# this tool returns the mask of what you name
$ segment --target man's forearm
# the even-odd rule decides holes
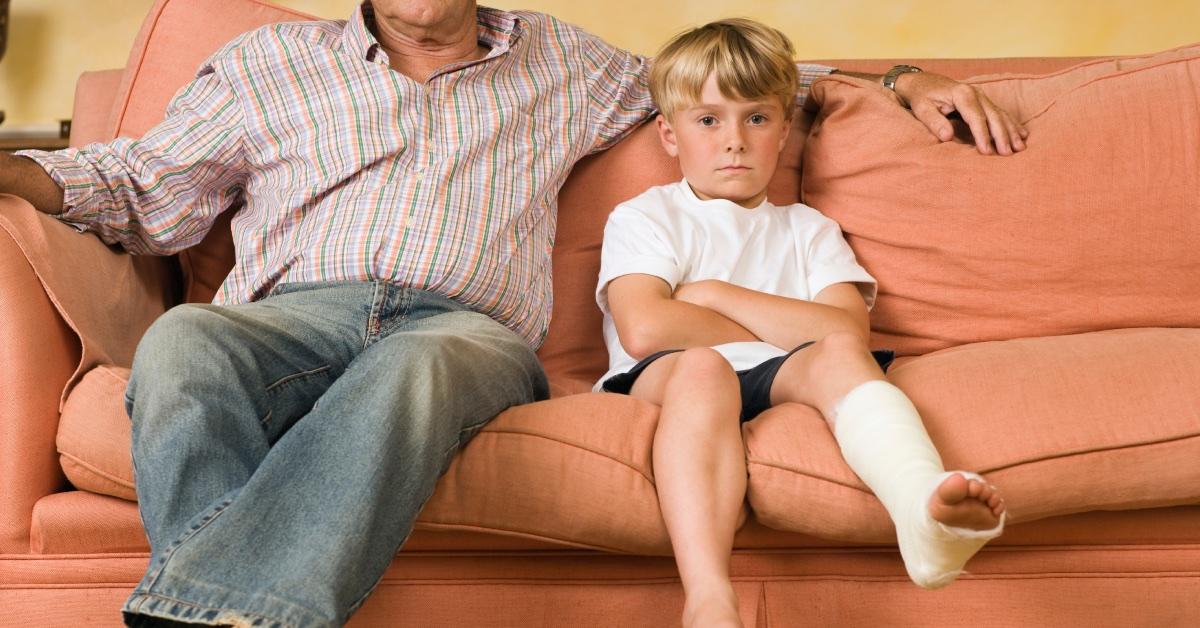
[[[0,193],[10,194],[23,198],[40,211],[49,214],[59,214],[63,208],[63,191],[44,169],[31,159],[0,152]]]

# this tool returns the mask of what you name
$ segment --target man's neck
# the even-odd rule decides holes
[[[428,24],[376,14],[371,30],[388,56],[391,68],[423,83],[437,69],[452,63],[477,60],[486,56],[488,49],[478,43],[478,28],[476,16],[474,12]]]

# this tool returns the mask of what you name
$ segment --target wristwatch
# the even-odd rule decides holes
[[[911,65],[901,64],[893,67],[884,75],[881,82],[884,87],[894,92],[896,81],[900,74],[923,72],[920,68]]]

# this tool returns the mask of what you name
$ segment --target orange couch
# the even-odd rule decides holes
[[[879,87],[843,77],[820,82],[813,92],[821,112],[800,117],[769,193],[777,203],[801,198],[839,220],[861,260],[882,283],[873,323],[873,343],[899,350],[891,378],[913,398],[949,466],[977,469],[1003,488],[1010,508],[1009,529],[970,562],[967,574],[947,589],[928,593],[907,582],[885,511],[845,465],[819,415],[792,404],[770,410],[744,427],[750,477],[745,523],[738,533],[732,571],[748,626],[1191,626],[1200,622],[1200,268],[1199,49],[1185,49],[1123,59],[918,60],[918,66],[974,81],[1031,128],[1030,150],[1012,158],[981,157],[963,140],[939,145]],[[677,624],[683,600],[656,502],[649,453],[657,409],[627,397],[586,392],[607,364],[593,297],[603,221],[616,202],[680,175],[645,127],[609,151],[579,164],[561,195],[555,257],[554,319],[540,355],[552,383],[553,399],[505,411],[460,454],[419,517],[418,528],[351,626],[664,626]],[[119,607],[145,569],[148,551],[134,499],[128,425],[121,401],[133,349],[148,323],[176,302],[209,299],[233,260],[227,224],[177,258],[138,258],[122,254],[41,214],[17,198],[0,196],[0,542],[0,626],[120,625]],[[166,102],[207,54],[244,29],[305,16],[258,0],[159,0],[145,22],[125,70],[84,74],[77,91],[73,144],[139,134],[160,119]],[[881,71],[891,60],[829,62],[849,70]]]

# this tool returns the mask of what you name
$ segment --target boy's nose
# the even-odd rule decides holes
[[[730,133],[726,141],[726,152],[735,152],[737,153],[744,152],[746,148],[741,132],[734,132]]]

